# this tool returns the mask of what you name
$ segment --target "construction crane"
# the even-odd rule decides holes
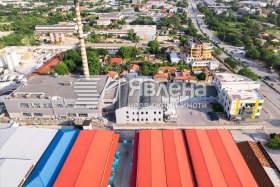
[[[84,37],[83,30],[83,26],[81,20],[81,19],[79,2],[81,2],[78,0],[74,0],[75,7],[77,20],[78,28],[78,36],[80,43],[81,54],[82,60],[83,70],[85,78],[88,79],[90,78],[88,64],[86,52],[85,42]]]

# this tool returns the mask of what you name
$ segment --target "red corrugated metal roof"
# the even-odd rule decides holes
[[[187,187],[196,186],[192,170],[192,168],[190,160],[188,153],[189,152],[185,142],[185,140],[183,132],[180,130],[173,130],[174,137],[176,149],[177,156],[179,169],[180,173],[181,181],[182,186],[189,186]]]
[[[250,171],[236,145],[229,131],[227,130],[187,130],[185,131],[187,138],[189,147],[198,185],[201,186],[235,186],[233,187],[242,186],[258,186],[254,179]],[[205,184],[207,179],[209,184]],[[209,180],[210,179],[212,184],[210,184]],[[208,177],[207,173],[209,174],[209,179]]]
[[[189,147],[191,158],[191,162],[192,160],[195,175],[198,186],[206,187],[210,187],[213,186],[211,180],[207,167],[202,151],[200,145],[196,132],[196,130],[186,130],[185,133],[187,138],[187,142]]]
[[[138,152],[139,137],[139,133],[135,133],[134,142],[134,146],[133,159],[133,163],[131,177],[130,187],[136,187],[137,172],[137,168]]]
[[[181,178],[179,169],[176,151],[176,148],[174,139],[174,135],[172,131],[173,130],[167,130],[163,131],[164,150],[165,158],[166,169],[167,181],[167,185],[170,186],[178,186],[178,187],[182,186],[181,182]]]
[[[167,186],[166,181],[165,164],[164,151],[163,144],[162,131],[154,130],[152,130],[151,133],[151,161],[152,181],[152,186],[157,187],[165,187]]]
[[[216,156],[218,160],[220,166],[223,173],[228,186],[231,187],[241,187],[242,185],[234,168],[227,151],[225,148],[225,146],[222,141],[217,130],[208,130],[207,133],[209,137]]]
[[[102,180],[104,172],[104,170],[108,161],[108,157],[110,152],[111,146],[111,145],[114,141],[114,133],[111,131],[105,131],[101,130],[96,133],[88,154],[84,163],[78,179],[76,185],[77,186],[84,186],[82,187],[91,186],[101,186],[102,184]],[[108,184],[108,180],[104,181]],[[112,166],[106,169],[111,169]]]
[[[137,187],[150,187],[152,186],[151,169],[151,131],[149,130],[141,130],[139,134],[139,144],[138,155],[137,174]]]
[[[212,147],[212,145],[210,141],[207,133],[206,130],[196,130],[196,132],[202,153],[206,164],[211,181],[213,186],[217,186],[221,187],[223,186],[227,186],[226,182],[223,175],[222,171],[220,167],[214,151]]]
[[[108,186],[108,182],[111,174],[111,168],[113,164],[114,159],[118,144],[119,136],[120,135],[116,134],[114,135],[114,139],[111,145],[111,148],[107,162],[105,166],[105,168],[108,168],[104,170],[104,172],[101,183],[101,187],[106,187]]]
[[[186,145],[184,141],[184,134],[179,130],[144,130],[140,132],[139,138],[138,157],[137,187],[141,187],[142,186],[147,187],[151,186],[155,187],[174,186],[178,187],[183,186],[195,186],[195,182],[193,174],[189,157],[187,153],[187,149]],[[134,187],[134,183],[130,185]],[[134,175],[135,173],[131,174]]]
[[[54,184],[55,187],[75,186],[77,180],[82,167],[86,157],[91,144],[95,135],[96,131],[96,130],[92,131],[88,130],[85,130],[80,132],[64,164]]]
[[[108,184],[113,161],[117,147],[119,137],[120,136],[111,131],[101,130],[85,130],[81,131],[60,173],[56,181],[54,186],[107,186]]]
[[[218,130],[218,132],[223,142],[235,169],[242,185],[244,187],[253,187],[258,186],[246,163],[241,154],[229,131],[227,130]]]

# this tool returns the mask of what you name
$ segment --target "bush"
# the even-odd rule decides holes
[[[273,133],[273,134],[270,135],[271,139],[269,142],[267,142],[266,146],[272,149],[280,149],[280,138],[278,134]]]
[[[223,112],[224,111],[222,105],[219,104],[219,103],[215,103],[214,102],[213,107],[214,112]]]
[[[255,81],[258,80],[259,76],[252,71],[252,70],[247,67],[245,68],[244,68],[238,71],[238,74],[245,76]]]

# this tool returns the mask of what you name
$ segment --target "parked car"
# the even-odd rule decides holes
[[[216,115],[217,116],[211,116],[210,119],[212,121],[218,121],[219,119],[220,118]]]

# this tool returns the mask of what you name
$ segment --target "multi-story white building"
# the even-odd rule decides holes
[[[234,74],[222,73],[218,73],[214,75],[213,83],[216,88],[218,92],[218,97],[219,97],[218,101],[223,107],[226,114],[228,118],[233,119],[242,119],[244,120],[249,118],[254,119],[258,119],[260,116],[260,111],[262,107],[264,101],[262,96],[258,90],[260,88],[260,84],[256,81],[252,81],[252,80],[246,77],[240,75]]]
[[[116,108],[115,112],[116,116],[116,124],[123,124],[154,123],[163,123],[163,109],[161,95],[153,95],[149,96],[147,89],[149,88],[144,84],[159,85],[154,82],[146,81],[140,81],[136,80],[132,82],[128,82],[124,84],[120,87],[119,98],[118,102],[116,104]],[[151,87],[151,92],[152,90],[155,87]],[[155,90],[159,90],[156,87]]]
[[[201,61],[194,61],[194,60],[190,62],[191,70],[195,72],[200,72],[204,69],[215,70],[219,68],[219,61],[215,60],[211,60],[209,61],[205,60]]]

